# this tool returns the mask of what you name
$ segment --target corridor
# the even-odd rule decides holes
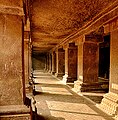
[[[114,119],[101,111],[96,107],[94,103],[86,99],[82,96],[78,95],[77,93],[73,92],[69,86],[63,84],[62,81],[56,78],[49,73],[43,72],[45,71],[35,70],[33,74],[34,78],[35,86],[35,95],[34,97],[36,101],[37,113],[37,120],[114,120]]]

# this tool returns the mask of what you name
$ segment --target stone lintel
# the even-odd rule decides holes
[[[116,18],[114,19],[108,23],[104,25],[104,34],[108,34],[113,31],[117,29],[118,29],[118,18]]]
[[[65,44],[64,43],[63,48],[64,50],[69,48],[69,43]]]
[[[63,48],[59,48],[55,50],[55,53],[62,52],[64,52],[64,49]]]
[[[76,47],[76,41],[72,41],[74,42],[65,43],[63,46],[63,48],[64,50],[68,48],[72,48]]]
[[[105,27],[100,27],[99,29],[90,33],[86,35],[85,36],[85,41],[96,42],[103,42],[104,28]]]

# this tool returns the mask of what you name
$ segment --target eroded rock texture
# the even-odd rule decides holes
[[[64,38],[80,28],[86,23],[90,21],[90,20],[104,9],[114,2],[116,0],[34,0],[32,4],[31,14],[32,20],[31,18],[33,37],[33,41],[35,42],[39,41],[43,44],[44,42],[42,41],[49,41],[48,46],[49,44],[51,48],[52,46],[50,45],[55,45],[59,42]]]

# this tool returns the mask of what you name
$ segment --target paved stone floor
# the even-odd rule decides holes
[[[35,96],[37,111],[37,120],[115,120],[110,116],[109,116],[101,111],[97,108],[95,102],[91,102],[91,100],[85,98],[87,97],[79,95],[73,91],[72,90],[70,86],[66,85],[65,85],[59,80],[55,78],[55,77],[48,73],[46,73],[42,71],[36,70],[38,71],[34,71],[34,75],[35,79],[34,78],[35,84],[35,89],[36,91]]]

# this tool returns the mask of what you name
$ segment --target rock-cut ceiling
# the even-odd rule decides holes
[[[43,52],[44,52],[48,51],[54,47],[59,43],[65,38],[72,33],[76,31],[85,24],[89,21],[95,16],[108,6],[116,0],[33,0],[31,12],[31,26],[33,45],[33,49],[36,50]]]

